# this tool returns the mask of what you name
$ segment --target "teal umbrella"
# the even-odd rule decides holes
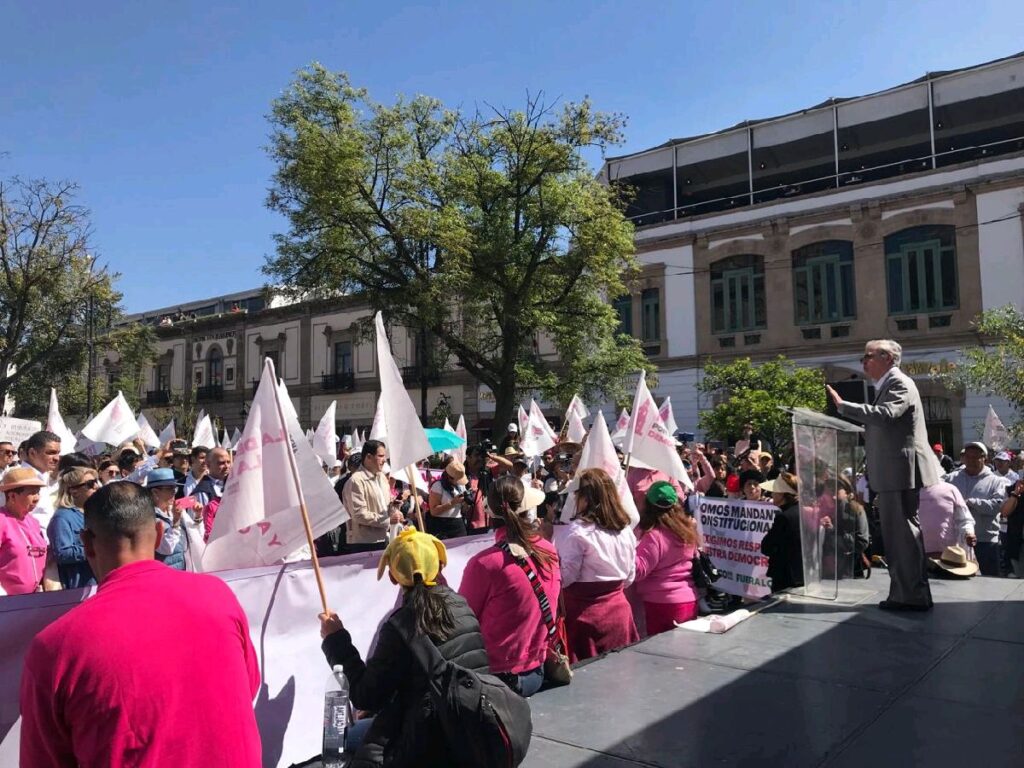
[[[454,433],[443,429],[431,428],[426,428],[425,432],[432,449],[436,452],[454,450],[465,446],[466,440]]]

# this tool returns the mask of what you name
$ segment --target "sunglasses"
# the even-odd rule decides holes
[[[13,456],[17,455],[17,451],[8,449],[4,449],[1,453],[8,456]]]
[[[71,489],[74,490],[85,488],[94,488],[100,485],[100,480],[93,478],[73,486],[71,486]]]

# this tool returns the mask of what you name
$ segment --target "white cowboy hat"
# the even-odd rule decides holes
[[[948,574],[965,578],[973,576],[979,572],[979,563],[968,560],[966,552],[961,546],[946,546],[939,558],[930,558],[930,562]]]

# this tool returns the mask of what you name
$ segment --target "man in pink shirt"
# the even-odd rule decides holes
[[[99,584],[97,593],[37,634],[26,655],[21,682],[21,767],[64,766],[90,767],[237,766],[256,768],[261,765],[261,744],[252,705],[261,678],[244,611],[224,582],[211,576],[178,571],[154,560],[155,546],[162,536],[162,524],[155,519],[150,492],[134,483],[122,482],[105,486],[87,501],[82,536],[85,553]],[[167,654],[168,643],[183,637],[200,650],[183,665]]]

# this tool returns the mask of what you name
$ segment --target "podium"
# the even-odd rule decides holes
[[[859,436],[864,430],[858,425],[804,408],[783,408],[792,418],[794,441],[795,472],[799,481],[800,530],[803,562],[804,588],[791,590],[793,594],[822,600],[855,602],[870,591],[856,586],[854,579],[856,557],[856,538],[859,527],[866,527],[866,520],[859,519],[864,513],[839,496],[838,479],[842,468],[859,466]]]

